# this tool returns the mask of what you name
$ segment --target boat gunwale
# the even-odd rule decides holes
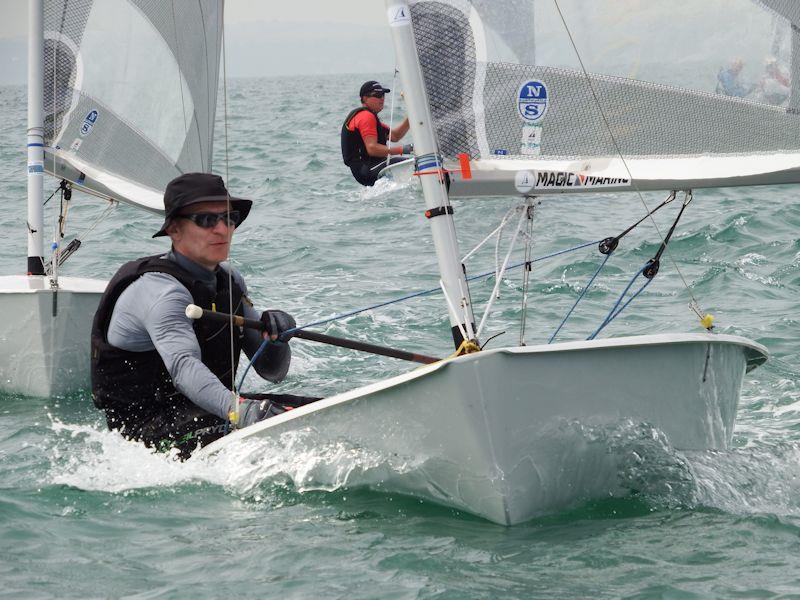
[[[326,410],[332,407],[394,387],[401,386],[451,365],[466,364],[499,354],[547,354],[558,352],[596,351],[606,349],[634,348],[642,346],[673,345],[695,343],[710,343],[738,345],[745,348],[748,372],[766,361],[769,355],[766,347],[745,337],[726,334],[701,333],[655,334],[563,342],[530,346],[496,348],[456,357],[449,357],[435,363],[419,367],[411,371],[364,385],[294,409],[235,431],[200,449],[191,458],[199,458],[213,454],[235,441],[249,437],[312,413]]]

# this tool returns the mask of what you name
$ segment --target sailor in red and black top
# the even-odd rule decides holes
[[[355,179],[364,186],[373,186],[380,170],[386,163],[389,156],[389,164],[403,160],[398,155],[413,154],[413,146],[409,144],[388,147],[388,141],[397,142],[409,131],[408,117],[395,127],[391,128],[379,120],[378,113],[384,108],[385,94],[391,92],[378,82],[371,79],[362,85],[359,93],[362,105],[354,109],[347,116],[341,128],[341,145],[343,161],[350,168]]]

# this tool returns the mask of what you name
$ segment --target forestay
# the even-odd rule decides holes
[[[155,211],[163,210],[162,192],[167,182],[179,174],[192,171],[210,172],[222,30],[223,0],[186,0],[174,3],[154,0],[45,0],[45,63],[44,67],[45,169],[57,178],[65,178],[104,197],[125,201]]]
[[[451,195],[532,194],[598,190],[667,189],[798,182],[800,178],[800,5],[793,0],[681,0],[639,2],[632,0],[413,0],[409,2],[416,44],[440,149],[447,165],[455,166],[458,154],[467,153],[473,161],[471,180],[452,172]]]

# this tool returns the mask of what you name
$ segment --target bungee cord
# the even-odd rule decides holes
[[[525,259],[523,263],[524,267],[523,273],[521,315],[519,346],[525,346],[525,334],[530,276],[532,270],[532,266],[530,261],[533,243],[533,221],[534,211],[533,198],[528,198],[525,209],[527,214],[527,231],[522,232],[525,238],[525,249],[524,253]]]

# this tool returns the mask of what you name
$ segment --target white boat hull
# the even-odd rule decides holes
[[[0,388],[5,392],[41,397],[50,397],[88,388],[90,372],[90,334],[92,320],[107,281],[67,277],[60,277],[58,290],[51,289],[49,278],[45,276],[2,276],[0,280],[0,312],[3,316],[3,323],[0,327]]]
[[[765,347],[741,337],[705,334],[643,336],[492,350],[441,362],[302,407],[231,434],[197,452],[198,457],[216,453],[244,438],[267,437],[279,443],[284,433],[301,432],[321,447],[346,439],[350,445],[393,457],[405,466],[386,475],[377,488],[429,499],[509,526],[564,507],[579,500],[606,495],[614,488],[615,473],[594,462],[584,440],[575,435],[576,427],[607,426],[626,421],[646,423],[660,429],[676,449],[725,449],[731,440],[743,374],[767,359]],[[375,485],[375,481],[348,480],[347,485]]]

